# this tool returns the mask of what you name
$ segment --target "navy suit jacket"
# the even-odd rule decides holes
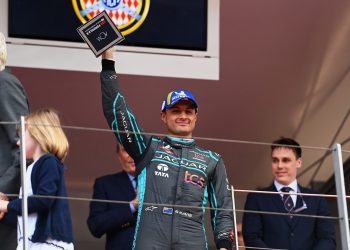
[[[334,228],[333,221],[326,219],[315,218],[295,216],[273,215],[245,212],[243,216],[243,234],[245,245],[249,247],[274,248],[297,250],[331,250],[336,248]],[[280,194],[273,194],[249,193],[245,205],[245,210],[286,213]],[[307,208],[296,214],[309,215],[330,216],[327,204],[324,198],[312,196],[298,196],[297,201],[296,208],[303,207],[303,199]],[[313,191],[299,186],[300,193],[316,193]],[[272,191],[277,192],[274,183],[270,187],[262,189],[262,191]]]
[[[90,231],[94,236],[99,238],[106,234],[106,249],[111,250],[131,250],[135,229],[135,225],[137,217],[137,213],[132,214],[129,204],[130,203],[124,204],[97,202],[90,202],[90,213],[87,222]],[[136,194],[129,178],[126,172],[121,172],[116,174],[104,176],[97,178],[94,185],[93,199],[101,199],[121,201],[125,201],[129,202],[135,198]]]

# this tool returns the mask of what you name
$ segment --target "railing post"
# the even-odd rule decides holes
[[[20,126],[20,136],[21,168],[21,176],[22,198],[22,211],[23,233],[23,249],[25,250],[29,249],[28,244],[28,230],[27,226],[28,216],[28,207],[27,192],[26,188],[27,184],[26,173],[26,151],[25,130],[25,117],[21,115]]]
[[[236,215],[235,201],[234,192],[234,188],[231,184],[231,189],[232,203],[232,207],[233,211],[232,212],[233,216],[234,232],[233,231],[234,235],[235,245],[235,249],[239,249],[238,242],[237,226]]]
[[[333,155],[333,163],[335,179],[337,197],[338,211],[340,219],[339,223],[340,225],[340,229],[342,249],[350,249],[350,242],[348,213],[347,206],[345,186],[342,155],[341,149],[341,145],[336,143],[333,147],[332,157]]]

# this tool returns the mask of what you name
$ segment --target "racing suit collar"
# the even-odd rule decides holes
[[[193,139],[181,138],[169,136],[167,136],[163,139],[174,147],[176,148],[187,147],[193,147],[197,144],[195,144],[195,140]]]

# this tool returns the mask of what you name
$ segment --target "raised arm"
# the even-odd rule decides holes
[[[110,127],[114,131],[116,138],[124,147],[129,154],[135,161],[136,165],[147,148],[151,140],[151,137],[142,135],[143,131],[139,125],[134,114],[128,106],[122,93],[119,88],[118,79],[115,69],[115,63],[113,60],[113,50],[109,49],[102,54],[102,71],[100,75],[102,96],[102,101],[104,114]]]

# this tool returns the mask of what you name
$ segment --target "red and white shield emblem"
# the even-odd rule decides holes
[[[150,4],[150,0],[72,0],[72,4],[75,12],[77,16],[82,23],[85,23],[100,13],[105,10],[109,15],[118,28],[124,36],[130,34],[140,27],[146,18],[148,13]]]

